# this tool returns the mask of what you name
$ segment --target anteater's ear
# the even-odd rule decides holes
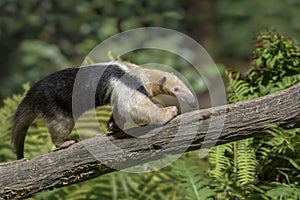
[[[167,82],[166,81],[167,78],[165,76],[163,77],[159,80],[159,84],[162,85],[163,85]]]

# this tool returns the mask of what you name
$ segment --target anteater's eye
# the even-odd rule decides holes
[[[174,87],[174,91],[177,92],[179,91],[179,88],[176,87],[175,89]]]

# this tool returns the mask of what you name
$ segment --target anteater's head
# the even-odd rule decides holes
[[[131,63],[127,62],[123,62],[128,69],[135,75],[139,77],[144,82],[149,98],[157,95],[164,94],[176,97],[180,101],[178,103],[183,102],[187,104],[192,108],[196,108],[198,105],[197,99],[183,81],[173,74],[168,72],[163,71],[154,69],[143,68]]]
[[[198,102],[196,97],[194,96],[190,90],[183,81],[176,76],[172,74],[168,73],[164,74],[159,80],[159,84],[164,92],[164,93],[175,97],[181,102],[187,103],[190,107],[195,108],[198,106]]]

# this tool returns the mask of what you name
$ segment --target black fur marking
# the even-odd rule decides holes
[[[83,112],[89,109],[110,103],[110,94],[107,94],[108,87],[112,78],[118,79],[127,86],[144,94],[147,95],[147,91],[138,78],[126,72],[117,65],[112,64],[106,67],[102,65],[92,65],[79,68],[69,68],[49,75],[35,84],[31,87],[23,101],[29,102],[33,110],[37,112],[47,113],[48,117],[52,117],[58,110],[68,116],[72,115],[72,98],[73,88],[76,76],[79,70],[83,77],[85,78],[78,89],[82,90],[86,94],[82,94],[82,110]],[[95,91],[95,105],[86,105],[84,99],[85,98],[92,98],[88,94],[93,95]],[[96,91],[91,90],[96,87]],[[101,78],[98,74],[102,74]],[[103,98],[105,95],[107,98]]]

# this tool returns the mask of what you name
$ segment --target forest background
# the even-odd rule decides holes
[[[298,0],[281,1],[277,0],[267,1],[260,1],[256,0],[248,1],[220,0],[215,1],[203,0],[199,1],[193,0],[144,1],[124,0],[103,1],[99,0],[84,1],[78,0],[65,1],[47,0],[40,1],[36,0],[21,1],[15,0],[1,0],[0,5],[0,61],[1,65],[0,72],[0,100],[14,93],[22,91],[21,85],[26,82],[33,82],[52,72],[68,67],[80,65],[87,54],[101,42],[117,33],[139,27],[152,26],[172,29],[184,33],[194,39],[206,49],[216,63],[228,67],[246,69],[249,61],[252,48],[253,39],[257,31],[267,27],[275,27],[279,32],[287,33],[296,40],[300,40],[300,19],[299,12],[300,6]],[[163,56],[155,56],[155,61],[162,64],[166,63],[177,68],[182,71],[185,66],[169,61]],[[142,63],[147,57],[152,58],[152,53],[148,55],[140,54],[130,58],[131,61]]]

